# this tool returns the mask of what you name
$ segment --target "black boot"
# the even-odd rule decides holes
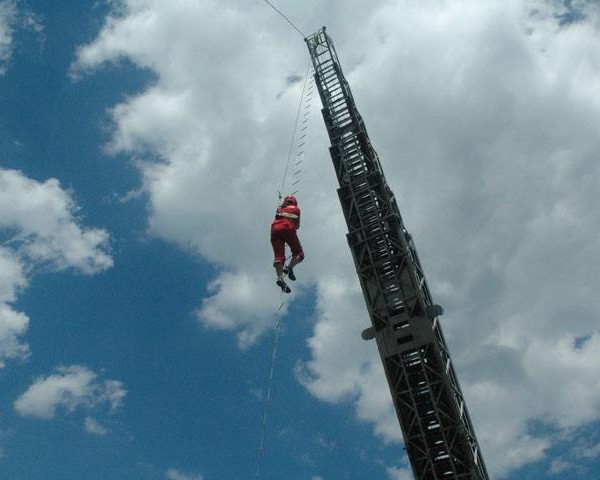
[[[278,279],[276,283],[282,290],[285,293],[290,293],[291,291],[291,290],[288,285],[287,285],[283,279]]]
[[[294,273],[292,268],[290,266],[286,266],[283,271],[288,277],[291,281],[295,281],[296,279],[296,277]]]

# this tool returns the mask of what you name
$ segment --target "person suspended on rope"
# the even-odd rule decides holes
[[[271,225],[271,242],[274,254],[274,266],[276,271],[277,279],[276,284],[286,293],[290,293],[291,290],[284,280],[284,275],[287,275],[290,280],[295,281],[294,267],[304,259],[304,253],[296,232],[300,226],[300,211],[297,200],[292,194],[284,197],[282,204],[277,209],[275,217]],[[285,267],[285,248],[286,244],[290,247],[292,256],[289,264]]]

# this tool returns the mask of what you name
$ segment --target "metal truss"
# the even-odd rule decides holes
[[[377,155],[371,144],[363,121],[357,109],[349,86],[344,76],[332,42],[324,28],[305,39],[313,62],[316,82],[323,106],[322,113],[331,143],[330,154],[339,183],[338,194],[348,228],[347,240],[352,253],[372,325],[363,332],[363,338],[376,340],[403,435],[408,456],[415,479],[422,480],[454,479],[487,480],[488,476],[438,319],[443,309],[433,303],[413,240],[405,227],[393,193],[388,186]]]

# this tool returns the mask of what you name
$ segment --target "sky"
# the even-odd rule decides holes
[[[319,100],[308,76],[310,60],[302,35],[264,1],[208,0],[0,0],[0,477],[18,480],[215,480],[237,478],[305,480],[407,480],[412,478],[375,343],[359,338],[369,321],[347,243]],[[326,25],[407,227],[415,241],[434,301],[445,308],[441,323],[491,479],[591,479],[600,467],[600,274],[600,211],[597,207],[600,179],[600,4],[594,0],[306,0],[273,2],[305,36]],[[287,162],[302,159],[297,195],[303,216],[299,236],[306,254],[289,296],[276,288],[268,231],[280,193],[291,193]],[[307,120],[302,139],[294,126],[299,111]],[[273,365],[278,319],[283,325]]]

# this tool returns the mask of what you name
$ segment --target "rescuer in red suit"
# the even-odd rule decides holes
[[[277,209],[275,218],[271,225],[271,242],[274,253],[274,266],[276,270],[277,278],[277,284],[285,293],[289,293],[291,290],[284,280],[284,274],[287,274],[289,279],[293,281],[296,279],[293,268],[304,259],[304,254],[296,232],[300,226],[300,211],[296,199],[293,195],[289,195],[284,198],[282,203]],[[285,261],[285,245],[290,246],[292,257],[287,267],[284,267]]]

